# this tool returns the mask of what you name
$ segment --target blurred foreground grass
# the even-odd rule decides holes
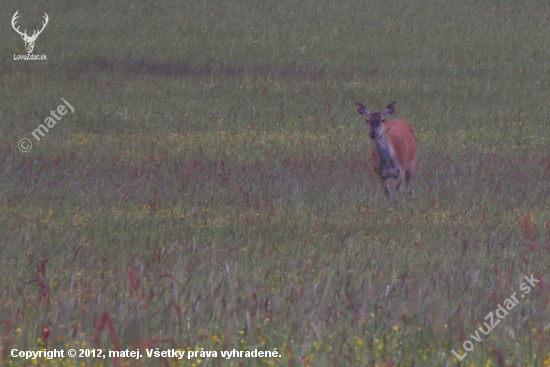
[[[550,13],[546,2],[457,3],[450,1],[404,3],[395,1],[373,4],[309,1],[301,3],[267,1],[181,2],[118,1],[110,4],[54,1],[45,5],[10,3],[31,21],[47,11],[52,22],[38,40],[35,53],[47,53],[49,62],[11,62],[12,54],[24,52],[22,40],[8,27],[0,31],[1,74],[0,279],[0,360],[12,366],[31,362],[10,357],[11,349],[63,348],[144,349],[149,348],[207,351],[277,349],[283,357],[266,359],[195,358],[187,360],[141,358],[142,365],[261,365],[448,366],[459,365],[451,350],[463,353],[462,345],[496,306],[518,290],[524,274],[543,279],[460,364],[470,366],[550,366],[548,269],[550,244],[549,192],[550,150],[548,125]],[[352,104],[359,100],[375,111],[397,99],[397,116],[410,120],[418,138],[420,168],[413,181],[414,197],[388,202],[369,166],[370,144],[363,121]],[[37,143],[30,133],[60,104],[63,97],[75,108]],[[66,359],[34,362],[40,365],[117,364],[120,360]],[[16,146],[23,137],[33,140],[33,149],[24,155]]]

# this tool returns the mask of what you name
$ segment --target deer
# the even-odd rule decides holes
[[[362,103],[356,103],[358,113],[366,119],[369,135],[372,141],[371,160],[373,171],[379,176],[387,198],[392,196],[386,180],[393,178],[396,180],[394,190],[396,194],[399,192],[403,179],[405,179],[406,191],[411,195],[410,182],[415,170],[417,146],[417,141],[410,124],[405,119],[398,119],[386,120],[386,118],[394,112],[397,100],[389,104],[382,112],[370,112]]]
[[[42,32],[45,28],[47,24],[49,19],[47,14],[45,12],[43,25],[41,31],[35,30],[34,31],[31,37],[26,34],[27,29],[23,32],[19,31],[19,25],[16,29],[16,21],[18,17],[18,10],[13,16],[11,23],[13,28],[16,32],[20,34],[25,43],[25,47],[28,54],[32,53],[34,48],[35,42],[37,38]]]

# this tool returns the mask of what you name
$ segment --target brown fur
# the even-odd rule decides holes
[[[403,179],[405,179],[407,191],[410,191],[410,181],[415,171],[417,144],[417,140],[409,123],[405,120],[401,119],[389,120],[385,121],[386,117],[394,112],[396,102],[392,102],[381,112],[375,112],[371,113],[363,104],[356,103],[358,113],[365,117],[372,142],[371,161],[373,170],[380,178],[387,196],[391,196],[390,191],[386,183],[387,179],[392,178],[396,179],[394,191],[399,191]]]
[[[416,162],[417,140],[409,123],[406,120],[400,119],[398,120],[389,120],[384,123],[384,132],[388,141],[392,147],[397,162],[400,170],[400,173],[396,180],[395,191],[399,190],[402,181],[405,177],[406,172],[408,172],[412,178],[416,168]],[[371,162],[373,170],[379,175],[379,160],[375,145],[373,143],[371,154]]]

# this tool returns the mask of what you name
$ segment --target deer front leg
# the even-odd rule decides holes
[[[392,168],[388,169],[384,169],[380,174],[380,175],[384,180],[390,178],[398,178],[400,174],[400,170],[397,168]]]
[[[403,172],[401,170],[397,169],[398,174],[396,178],[396,181],[394,191],[396,191],[396,192],[400,190],[401,184],[403,180],[404,176]]]
[[[400,174],[400,170],[397,168],[390,168],[386,169],[380,169],[379,172],[379,176],[387,197],[391,197],[391,193],[387,183],[387,180],[391,178],[398,178]]]
[[[387,184],[387,180],[386,178],[382,178],[381,181],[381,183],[385,191],[386,196],[389,198],[391,197],[391,193]]]

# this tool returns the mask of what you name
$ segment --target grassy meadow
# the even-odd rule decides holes
[[[550,366],[550,4],[546,1],[346,1],[231,0],[221,1],[6,1],[1,19],[0,42],[0,364],[14,366],[324,366],[407,367],[413,366],[528,367]],[[353,105],[360,101],[376,112],[397,99],[396,117],[408,119],[417,135],[419,169],[412,182],[413,196],[388,200],[370,166],[370,142],[364,120]],[[12,351],[67,349],[141,350],[142,359],[81,357],[28,360],[12,356]],[[23,40],[9,25],[17,9],[21,28],[39,28],[45,11],[50,22],[36,41],[34,55],[47,54],[47,61],[15,61],[14,55],[26,54]],[[480,343],[470,337],[513,292],[524,297]],[[63,97],[73,108],[38,142],[31,134],[62,102]],[[279,358],[222,358],[220,352],[256,350],[278,352]],[[146,357],[146,350],[197,351],[194,358]],[[530,274],[541,281],[526,295],[520,286]],[[21,138],[30,139],[33,148],[24,154],[17,147]],[[463,348],[467,340],[474,344],[470,352]]]

